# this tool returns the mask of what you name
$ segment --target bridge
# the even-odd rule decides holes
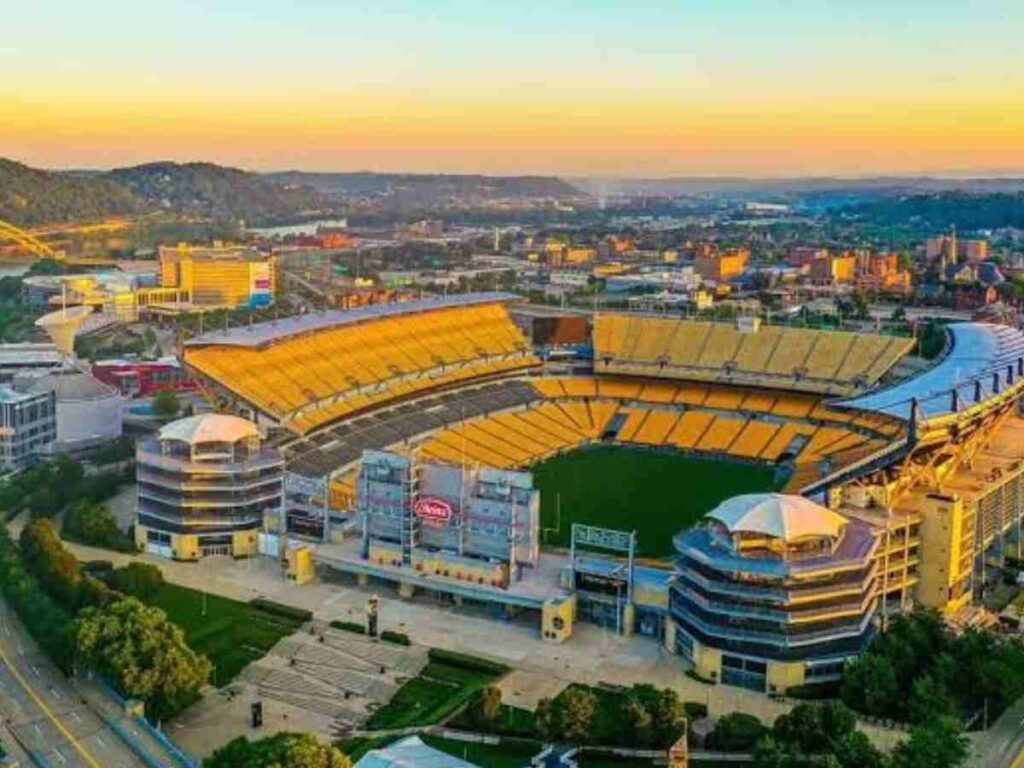
[[[117,263],[112,258],[98,257],[70,257],[62,250],[55,250],[37,236],[10,223],[0,220],[0,242],[5,241],[12,242],[31,254],[34,258],[43,259],[50,259],[73,266],[113,266]]]

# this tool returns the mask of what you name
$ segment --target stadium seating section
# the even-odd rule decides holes
[[[528,367],[537,363],[528,344],[502,304],[443,308],[338,326],[286,337],[257,348],[225,344],[186,347],[185,358],[189,365],[295,431],[303,434],[348,415],[430,390]]]
[[[903,433],[901,422],[872,414],[837,410],[827,407],[820,396],[802,393],[782,393],[724,385],[589,377],[532,378],[533,396],[517,390],[514,402],[482,410],[490,396],[474,395],[464,419],[441,420],[442,427],[429,431],[417,449],[421,458],[454,463],[464,462],[506,468],[527,466],[555,454],[600,441],[661,448],[674,448],[708,455],[763,462],[790,461],[795,469],[786,490],[796,490],[819,478],[825,469],[835,469],[877,452]],[[332,489],[336,504],[352,499],[354,471],[335,480]],[[407,439],[391,444],[392,449],[415,444]],[[507,382],[501,386],[508,388],[523,383]]]
[[[866,333],[828,331],[782,326],[765,326],[745,331],[731,324],[632,314],[597,314],[594,325],[595,373],[640,375],[650,377],[741,384],[834,395],[853,395],[872,385],[912,347],[913,339]]]

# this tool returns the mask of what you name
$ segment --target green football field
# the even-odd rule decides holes
[[[578,522],[602,527],[638,531],[638,555],[646,557],[664,557],[672,554],[672,536],[698,520],[721,501],[737,494],[776,490],[775,468],[700,458],[682,454],[615,446],[598,446],[553,457],[532,467],[536,487],[541,490],[541,544],[551,546],[568,546],[572,522]]]

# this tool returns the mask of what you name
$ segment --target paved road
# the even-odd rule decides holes
[[[1024,764],[1024,698],[1008,709],[983,735],[974,738],[974,759],[971,765],[980,768],[1022,768]]]
[[[111,729],[70,683],[35,645],[12,613],[0,602],[0,713],[3,719],[3,740],[16,752],[30,752],[36,765],[53,768],[147,768],[147,764]],[[172,768],[173,762],[158,759],[157,764]]]

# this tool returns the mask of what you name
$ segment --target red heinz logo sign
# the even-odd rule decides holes
[[[421,497],[415,502],[414,509],[414,513],[428,525],[437,526],[442,526],[449,522],[452,516],[453,511],[451,505],[447,502],[441,499],[434,497]]]

